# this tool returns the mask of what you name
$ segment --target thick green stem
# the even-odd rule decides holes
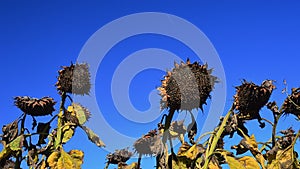
[[[60,108],[58,116],[57,132],[57,135],[55,141],[55,149],[56,149],[61,145],[62,141],[62,130],[63,122],[64,106],[66,98],[67,97],[65,92],[63,92],[61,96],[61,101]]]
[[[204,164],[203,169],[208,169],[208,163],[209,165],[211,155],[213,154],[217,145],[218,141],[220,138],[225,128],[227,122],[230,116],[233,112],[231,111],[233,110],[232,107],[226,115],[218,129],[216,135],[212,135],[211,137],[214,137],[211,144],[209,145],[208,145],[206,153],[206,159]]]

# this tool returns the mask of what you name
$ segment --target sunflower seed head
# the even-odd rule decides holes
[[[55,85],[60,93],[64,92],[69,93],[76,94],[80,95],[89,94],[91,86],[90,81],[90,75],[88,65],[84,63],[80,64],[76,63],[78,64],[72,64],[69,66],[63,66],[61,70],[58,71],[59,75],[58,80]]]
[[[174,68],[165,75],[162,81],[162,85],[158,89],[162,98],[160,104],[161,102],[161,109],[169,108],[175,110],[186,110],[190,111],[193,109],[198,108],[203,109],[203,104],[206,104],[206,100],[210,97],[210,93],[213,89],[214,85],[217,81],[217,77],[211,75],[212,70],[208,70],[208,64],[201,65],[197,62],[191,63],[189,59],[187,59],[186,63],[182,62],[179,64],[174,61]]]
[[[283,112],[286,114],[291,114],[295,115],[300,121],[300,88],[292,88],[292,92],[291,95],[286,98],[283,104]]]
[[[40,99],[35,98],[31,98],[27,96],[21,97],[22,96],[18,96],[14,98],[15,102],[14,100],[15,105],[25,113],[29,115],[36,116],[40,116],[51,115],[54,110],[55,112],[54,106],[56,103],[53,98],[48,97],[44,97]]]

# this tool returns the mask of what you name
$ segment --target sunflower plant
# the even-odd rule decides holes
[[[214,130],[203,135],[196,139],[197,131],[197,123],[192,111],[194,109],[203,111],[203,107],[211,96],[210,95],[219,79],[213,75],[213,69],[209,69],[207,64],[202,65],[198,62],[191,62],[188,58],[186,62],[174,63],[174,68],[167,72],[161,81],[161,85],[158,89],[161,99],[161,108],[169,113],[162,115],[162,119],[155,129],[151,130],[140,138],[136,140],[133,146],[135,152],[139,157],[137,161],[127,165],[125,160],[118,160],[111,163],[111,158],[118,159],[123,159],[119,156],[123,153],[110,153],[107,157],[107,169],[109,164],[117,164],[119,169],[138,169],[142,167],[149,168],[154,166],[142,166],[142,156],[154,156],[156,161],[155,169],[221,169],[222,165],[226,164],[232,169],[300,169],[300,164],[298,159],[298,153],[295,149],[295,145],[300,135],[300,130],[296,131],[292,128],[281,131],[276,136],[277,130],[276,129],[280,117],[285,114],[290,114],[295,115],[298,120],[300,120],[300,88],[293,88],[291,94],[287,93],[287,97],[281,107],[278,107],[276,102],[269,100],[275,88],[272,80],[265,80],[261,84],[257,84],[244,80],[240,86],[235,87],[236,93],[233,97],[233,102],[229,111],[224,117],[220,117],[220,122],[216,126]],[[250,135],[251,130],[245,126],[245,122],[250,120],[257,120],[260,127],[265,128],[265,121],[272,126],[271,138],[264,142],[257,142],[254,135]],[[183,121],[174,121],[173,117],[176,111],[177,113],[187,112],[191,114],[191,123],[185,127]],[[241,137],[240,144],[231,146],[231,151],[224,148],[224,137],[232,138],[236,133]],[[265,119],[260,116],[260,110],[265,106],[272,112],[274,119],[272,120]],[[175,152],[172,143],[174,139],[178,139],[181,144],[177,152]]]
[[[265,80],[259,84],[245,80],[235,88],[236,92],[230,109],[224,117],[220,117],[220,122],[216,126],[214,130],[197,137],[197,120],[194,115],[195,110],[200,110],[205,113],[203,108],[211,97],[211,93],[219,81],[217,77],[213,75],[213,69],[209,69],[208,64],[202,64],[187,59],[186,62],[174,63],[174,68],[167,72],[161,81],[161,86],[157,88],[161,97],[160,106],[163,113],[159,123],[136,140],[132,146],[134,149],[122,148],[106,155],[106,164],[104,168],[108,168],[112,165],[116,165],[118,169],[138,169],[142,168],[173,169],[221,169],[225,163],[232,169],[300,169],[300,164],[295,146],[300,137],[300,130],[296,131],[291,127],[285,130],[277,131],[279,119],[285,115],[294,115],[299,122],[300,118],[300,88],[292,88],[291,93],[288,93],[287,87],[283,90],[287,97],[280,106],[270,98],[275,88],[273,80]],[[0,168],[6,169],[13,168],[20,168],[21,163],[26,163],[30,169],[80,169],[83,162],[84,152],[75,149],[68,152],[64,151],[64,145],[72,138],[77,127],[86,133],[89,140],[99,147],[106,146],[97,135],[85,125],[91,115],[88,109],[81,104],[73,102],[70,94],[83,95],[88,95],[91,87],[88,65],[78,63],[63,67],[58,72],[58,77],[55,85],[61,98],[59,108],[56,112],[54,107],[57,103],[53,98],[46,96],[42,98],[35,98],[27,96],[18,96],[14,98],[14,103],[22,112],[21,116],[13,122],[2,127],[1,143],[4,147],[0,153]],[[246,127],[245,123],[251,120],[257,120],[259,126],[263,128],[267,125],[271,125],[270,139],[263,142],[257,141],[250,128]],[[232,138],[236,133],[241,141],[236,145],[231,145],[231,150],[225,149],[224,137]],[[191,121],[186,127],[184,120],[173,120],[174,113],[190,113]],[[156,162],[156,166],[147,166],[142,164],[143,156],[152,156]],[[273,114],[273,119],[269,120],[261,117],[260,112],[264,106]],[[39,116],[50,117],[46,123],[37,120]],[[174,140],[178,140],[180,144],[176,153],[173,145]],[[32,125],[29,129],[24,123],[31,116]],[[128,161],[134,154],[138,155],[137,160],[129,164]]]
[[[83,162],[84,152],[75,149],[68,152],[64,151],[64,145],[73,137],[76,128],[81,128],[87,135],[89,139],[99,147],[104,147],[105,145],[97,135],[90,129],[84,125],[89,119],[91,114],[88,109],[78,103],[74,103],[70,94],[75,94],[84,95],[89,93],[91,84],[90,83],[90,75],[87,64],[80,64],[76,63],[69,66],[65,66],[59,71],[58,80],[55,85],[61,98],[59,109],[57,112],[54,107],[57,102],[52,98],[47,96],[39,99],[27,96],[18,96],[14,98],[14,103],[22,112],[21,116],[13,122],[2,127],[1,144],[2,142],[4,148],[0,153],[0,168],[3,169],[21,168],[21,163],[26,163],[29,168],[36,169],[44,169],[48,168],[53,169],[80,169]],[[46,116],[50,119],[46,122],[39,122],[37,119],[38,116]],[[32,124],[31,128],[25,125],[25,121],[30,120],[30,116],[32,120]],[[68,98],[70,101],[70,105],[65,104]],[[57,121],[56,125],[52,122],[56,120]]]

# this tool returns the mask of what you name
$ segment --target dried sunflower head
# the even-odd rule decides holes
[[[160,138],[160,135],[158,135],[156,130],[151,130],[153,131],[148,132],[148,134],[147,134],[135,141],[134,146],[135,150],[140,154],[147,155],[158,155],[162,153],[163,151],[163,144]]]
[[[286,114],[291,114],[295,115],[300,121],[300,88],[292,88],[292,94],[286,98],[283,104],[283,112]]]
[[[63,92],[76,94],[80,95],[89,94],[90,89],[91,87],[90,80],[90,76],[89,69],[87,64],[81,64],[75,63],[77,64],[72,64],[69,66],[63,66],[61,70],[58,71],[59,75],[58,77],[58,81],[56,82],[55,86],[57,86],[57,90],[61,93]]]
[[[14,100],[15,105],[19,108],[25,113],[29,115],[36,116],[40,116],[51,115],[54,110],[54,106],[56,103],[53,98],[48,97],[44,97],[40,99],[35,98],[31,98],[27,96],[21,97],[22,96],[18,96],[14,98],[15,102]]]
[[[272,82],[274,81],[270,80],[265,80],[260,86],[255,84],[251,82],[248,82],[244,80],[244,81],[241,85],[236,87],[236,93],[234,97],[234,107],[239,113],[239,118],[242,119],[249,120],[253,119],[257,119],[259,114],[260,109],[267,103],[270,97],[272,92],[275,87]]]
[[[191,111],[192,109],[199,108],[203,111],[203,104],[206,104],[206,100],[210,97],[210,93],[213,89],[217,79],[216,77],[211,75],[212,69],[208,70],[207,68],[207,64],[201,66],[198,62],[190,63],[189,59],[187,59],[186,63],[182,62],[178,65],[175,61],[174,67],[175,66],[172,70],[167,72],[162,81],[162,85],[158,89],[162,98],[161,101],[161,109],[169,108],[175,110],[186,110]]]
[[[133,153],[128,150],[128,148],[125,149],[117,150],[116,149],[114,153],[110,153],[106,156],[107,162],[107,163],[111,164],[115,164],[124,163],[128,160],[130,159],[133,154]]]

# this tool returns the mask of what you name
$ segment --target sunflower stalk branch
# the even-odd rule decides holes
[[[61,99],[60,107],[58,117],[57,131],[57,135],[55,141],[55,149],[56,149],[61,146],[62,142],[62,132],[63,120],[63,116],[65,108],[64,106],[66,98],[67,97],[66,92],[62,92]]]
[[[219,138],[220,139],[223,132],[225,128],[227,122],[230,116],[233,112],[233,105],[232,107],[229,111],[224,118],[224,119],[219,127],[217,132],[215,136],[213,135],[210,137],[214,137],[210,146],[209,144],[208,147],[206,151],[206,157],[211,157],[211,156],[214,152],[216,148]],[[208,169],[209,161],[210,163],[210,158],[207,158],[205,161],[204,165],[202,169]]]
[[[170,135],[169,130],[171,122],[175,112],[175,109],[170,109],[169,112],[170,113],[166,116],[165,125],[163,137],[163,143],[166,143],[167,139],[169,136]]]

